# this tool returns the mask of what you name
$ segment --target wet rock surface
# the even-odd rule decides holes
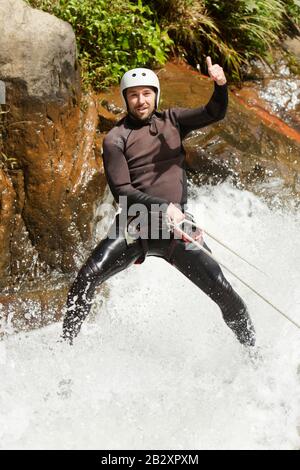
[[[268,64],[256,60],[244,71],[245,79],[240,87],[235,87],[233,90],[238,97],[243,100],[244,104],[257,112],[264,111],[285,122],[290,128],[295,129],[299,134],[300,130],[300,41],[299,37],[287,38],[283,43],[281,49],[273,50],[274,58],[274,63]]]
[[[71,272],[78,267],[93,242],[95,204],[100,201],[106,184],[100,155],[101,143],[95,140],[99,118],[92,96],[81,97],[80,75],[76,58],[75,36],[70,25],[46,13],[31,8],[20,0],[0,0],[1,25],[0,78],[6,85],[6,106],[9,112],[1,116],[1,151],[7,161],[14,161],[13,167],[4,163],[2,170],[6,173],[1,180],[1,191],[6,202],[5,213],[10,222],[0,221],[2,237],[6,244],[5,254],[1,253],[0,276],[9,274],[16,275],[16,265],[20,271],[27,272],[34,260],[46,269],[59,269],[64,272]],[[25,256],[29,261],[24,264]]]
[[[33,9],[20,0],[0,0],[0,78],[6,86],[6,104],[0,105],[0,240],[1,244],[0,263],[0,320],[2,329],[12,322],[16,330],[44,325],[61,315],[61,308],[65,301],[66,287],[70,282],[69,273],[76,272],[95,242],[96,225],[101,217],[96,214],[106,186],[101,156],[102,139],[98,129],[98,113],[96,103],[92,95],[81,95],[80,72],[77,64],[75,36],[70,25],[44,12]],[[57,284],[57,273],[64,276]],[[51,281],[49,285],[47,280],[50,275]]]
[[[10,286],[11,278],[6,283],[4,278],[1,282],[0,305],[0,336],[13,334],[17,332],[30,330],[44,327],[56,321],[61,320],[65,305],[70,284],[72,280],[72,276],[68,276],[57,273],[51,273],[53,274],[43,278],[42,280],[38,277],[31,281],[27,281],[18,288],[14,283]],[[99,289],[102,295],[102,301],[100,305],[103,305],[109,294],[108,287],[104,284]]]

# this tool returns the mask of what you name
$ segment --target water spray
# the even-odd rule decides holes
[[[223,246],[233,252],[229,247],[222,243],[215,237],[209,234],[194,223],[193,223],[185,219],[177,224],[169,224],[174,228],[183,236],[206,254],[217,263],[223,267],[244,285],[284,317],[290,322],[300,329],[300,325],[292,319],[261,294],[255,289],[242,279],[235,273],[223,263],[221,262],[213,255],[198,242],[180,228],[180,225],[187,223],[196,227],[205,232],[213,238]],[[239,255],[234,252],[237,256],[245,261],[249,264],[252,265]],[[259,269],[254,266],[256,270]]]

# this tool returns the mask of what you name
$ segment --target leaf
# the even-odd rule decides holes
[[[253,11],[257,10],[258,6],[256,1],[254,0],[248,0],[245,6],[245,10],[251,12],[255,12]]]
[[[122,48],[126,50],[130,49],[129,42],[127,37],[124,37],[122,43]]]

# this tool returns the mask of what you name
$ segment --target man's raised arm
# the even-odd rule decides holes
[[[183,138],[188,133],[193,130],[201,128],[218,121],[224,118],[228,107],[228,94],[226,78],[222,67],[217,64],[212,65],[211,58],[207,56],[207,63],[209,76],[214,82],[214,93],[207,104],[194,109],[176,108],[172,109],[172,117],[176,120],[180,127]]]

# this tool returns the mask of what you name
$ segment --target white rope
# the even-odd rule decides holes
[[[189,241],[208,255],[209,257],[222,266],[235,277],[243,284],[254,293],[268,304],[280,314],[293,324],[300,329],[300,325],[298,324],[286,314],[277,307],[257,291],[242,279],[235,273],[229,268],[221,262],[217,260],[214,256],[199,243],[182,230],[179,226],[182,222],[178,224],[171,224],[175,229]]]
[[[205,229],[201,228],[200,226],[193,222],[186,219],[182,220],[178,225],[184,224],[188,224],[194,226],[202,231],[221,245],[229,251],[235,255],[249,265],[258,271],[265,275],[268,275],[259,268],[243,257],[227,245],[220,240]]]

